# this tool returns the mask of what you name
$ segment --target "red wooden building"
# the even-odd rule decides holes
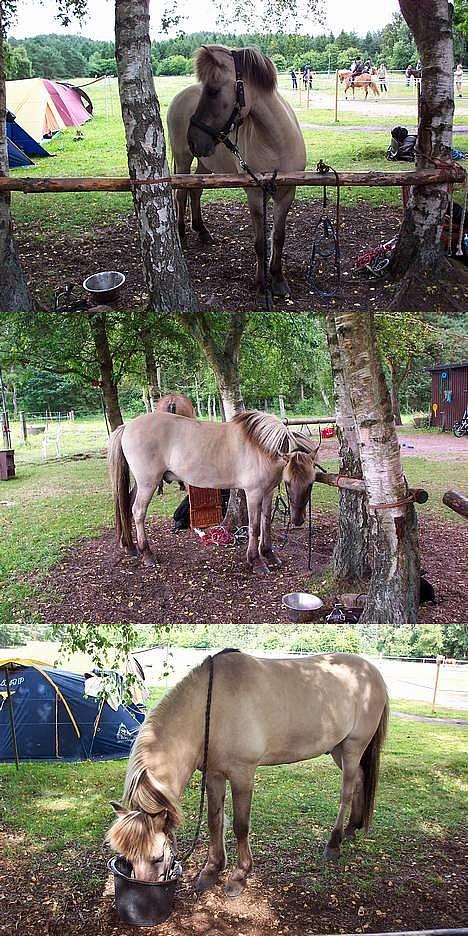
[[[430,369],[432,377],[431,425],[450,430],[463,416],[468,406],[468,361],[438,365]]]

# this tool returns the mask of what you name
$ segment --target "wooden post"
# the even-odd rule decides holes
[[[336,69],[335,78],[335,123],[339,123],[338,116],[338,98],[339,84],[339,80],[338,69]]]
[[[439,676],[441,663],[443,662],[444,658],[440,656],[437,656],[436,661],[436,672],[434,688],[432,702],[432,712],[435,712],[436,701],[436,697],[438,685]]]
[[[22,436],[23,443],[26,443],[28,436],[26,419],[24,414],[25,413],[21,411],[19,415],[20,429]]]
[[[346,490],[352,491],[356,493],[364,493],[366,489],[364,480],[327,472],[319,471],[316,474],[315,480],[320,483]],[[425,489],[416,488],[408,490],[408,494],[411,495],[415,502],[422,504],[427,502],[429,495]]]
[[[445,505],[465,518],[468,519],[468,498],[460,492],[454,491],[447,491],[443,496],[442,501]]]

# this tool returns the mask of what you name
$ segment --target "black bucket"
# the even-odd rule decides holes
[[[182,872],[180,864],[174,860],[170,874],[174,875],[173,879],[155,883],[136,880],[131,877],[132,871],[132,864],[121,856],[114,856],[107,864],[108,869],[113,873],[115,885],[115,903],[117,912],[122,922],[134,926],[150,926],[164,922],[172,913],[175,894],[179,878]]]

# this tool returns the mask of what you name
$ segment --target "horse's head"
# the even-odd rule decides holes
[[[124,856],[132,865],[132,875],[138,880],[153,882],[164,880],[173,858],[174,829],[183,820],[179,806],[168,790],[152,778],[144,777],[143,784],[149,779],[151,785],[150,794],[151,803],[147,805],[148,811],[132,802],[127,807],[118,803],[111,804],[118,817],[107,834],[106,840],[117,853]]]
[[[306,510],[316,473],[315,460],[315,453],[297,451],[285,456],[286,462],[282,476],[285,483],[289,498],[291,521],[292,526],[299,527],[304,524],[306,516]]]
[[[237,50],[215,45],[201,47],[197,52],[195,58],[196,75],[202,86],[202,92],[196,111],[192,116],[187,136],[188,142],[193,155],[200,157],[212,155],[218,143],[246,118],[250,111],[254,94],[270,93],[275,89],[277,77],[275,68],[272,62],[258,50],[251,48]]]

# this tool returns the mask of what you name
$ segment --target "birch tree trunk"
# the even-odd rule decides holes
[[[158,369],[154,349],[151,324],[145,312],[141,314],[141,320],[139,329],[144,355],[149,407],[150,411],[154,411],[157,402],[160,396],[158,381]]]
[[[376,347],[375,325],[372,313],[344,312],[335,314],[338,342],[345,378],[349,391],[359,437],[361,460],[368,501],[370,556],[372,573],[366,606],[361,619],[362,624],[413,625],[417,623],[420,571],[416,511],[412,502],[382,509],[375,506],[403,501],[408,493],[402,469],[398,439],[393,418],[390,398]]]
[[[104,403],[109,422],[112,430],[123,423],[119,402],[117,384],[115,380],[112,356],[109,345],[106,324],[107,309],[97,307],[88,312],[88,319],[95,348],[100,375],[100,386],[102,390]]]
[[[338,535],[333,554],[333,568],[337,582],[369,578],[371,571],[369,563],[369,542],[368,519],[365,497],[350,491],[340,490],[339,501]],[[336,425],[339,445],[340,473],[362,479],[362,470],[355,419],[350,397],[345,381],[338,343],[334,313],[330,312],[325,314],[328,345],[330,351],[336,410]]]
[[[115,36],[117,68],[122,115],[126,134],[129,173],[131,179],[150,179],[169,174],[164,134],[151,67],[149,25],[149,0],[115,0]],[[183,311],[196,311],[196,301],[177,231],[172,193],[168,185],[149,184],[133,188],[133,199],[138,223],[146,281],[152,308],[156,311],[176,312]]]
[[[14,241],[10,208],[11,196],[3,193],[0,197],[0,312],[34,312],[34,305],[16,250]],[[3,23],[1,4],[0,5],[0,176],[8,176],[9,172],[6,130],[6,98]]]
[[[452,6],[445,0],[399,0],[401,12],[414,37],[422,64],[422,76],[418,118],[418,139],[416,153],[416,169],[426,169],[451,161],[452,133],[454,105]],[[398,241],[390,262],[389,272],[394,279],[401,279],[408,273],[414,275],[428,271],[440,271],[441,266],[448,268],[441,244],[441,233],[448,202],[447,184],[418,187],[412,187]]]

